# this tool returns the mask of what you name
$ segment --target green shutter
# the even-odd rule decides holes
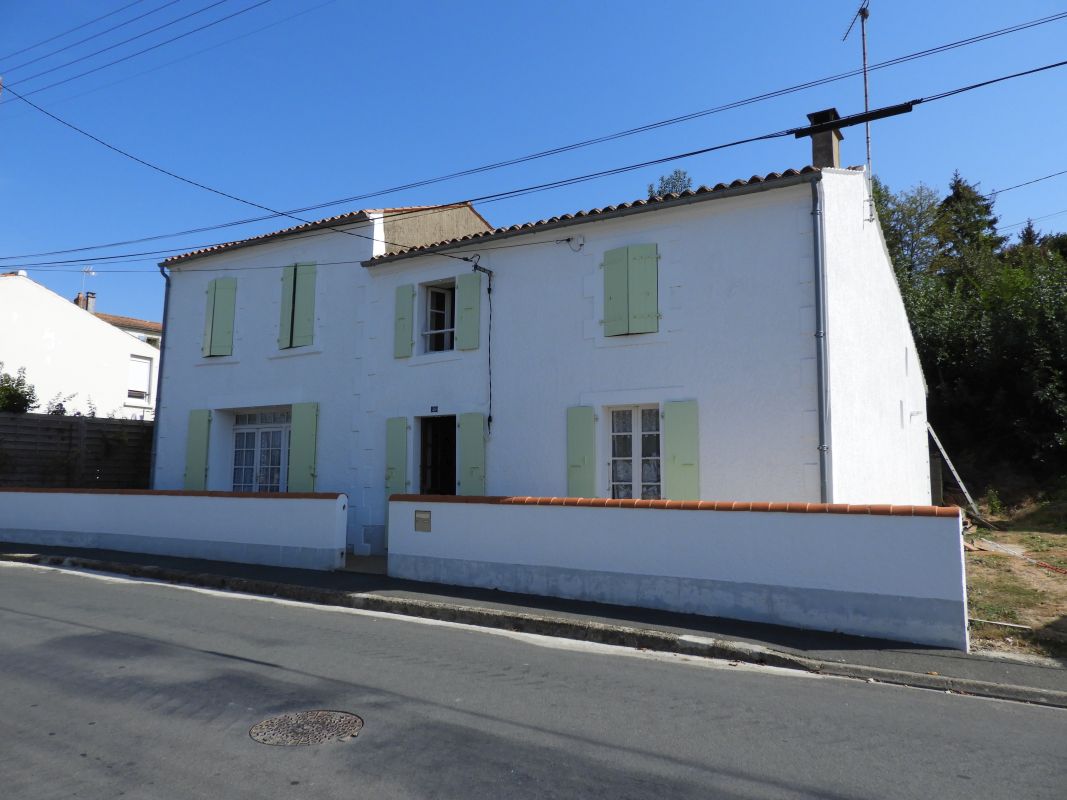
[[[386,419],[386,465],[385,482],[387,498],[395,494],[403,494],[407,492],[408,486],[407,474],[408,448],[408,420],[404,417]]]
[[[215,289],[212,325],[210,339],[210,356],[232,355],[236,296],[236,277],[218,278],[213,282]]]
[[[395,295],[394,334],[394,358],[406,358],[411,356],[413,351],[413,323],[415,288],[413,284],[397,286]]]
[[[291,411],[291,423],[288,468],[287,492],[315,492],[317,427],[318,407],[317,403],[293,403]]]
[[[192,410],[189,412],[186,447],[186,465],[184,479],[184,489],[192,491],[202,491],[206,489],[208,448],[211,416],[210,410]]]
[[[653,244],[630,245],[627,249],[628,273],[628,328],[630,334],[657,332],[659,322],[658,289],[658,261],[657,246]]]
[[[484,495],[486,490],[485,461],[485,416],[480,413],[465,413],[458,416],[458,458],[459,464],[457,486],[457,495]]]
[[[586,406],[567,408],[567,495],[571,497],[596,497],[596,480],[595,431],[594,408]]]
[[[603,268],[604,276],[604,315],[603,323],[605,336],[623,335],[629,332],[628,289],[628,270],[627,247],[607,251],[604,256]]]
[[[292,347],[307,346],[313,344],[315,313],[316,264],[297,264],[295,272],[295,307],[293,312]]]
[[[663,411],[663,440],[664,444],[663,463],[664,497],[674,500],[700,500],[699,477],[698,415],[696,401],[664,402]]]
[[[211,355],[211,350],[215,300],[216,288],[216,281],[213,280],[208,283],[206,291],[206,305],[204,331],[202,342],[202,354],[205,358]]]
[[[278,346],[281,350],[292,346],[292,330],[296,277],[296,266],[288,266],[283,268]]]
[[[456,279],[455,294],[455,345],[457,350],[477,350],[480,343],[480,328],[481,274],[476,272],[460,274]]]

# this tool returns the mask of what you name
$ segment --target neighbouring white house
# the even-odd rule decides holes
[[[493,230],[470,206],[365,211],[170,258],[161,404],[158,419],[154,488],[248,492],[342,491],[349,497],[348,546],[356,554],[386,550],[387,497],[402,493],[914,504],[931,502],[924,386],[910,331],[878,222],[870,216],[865,172],[837,167],[834,130],[816,140],[817,165]]]
[[[0,274],[0,359],[6,372],[13,374],[25,367],[27,381],[34,386],[43,413],[50,400],[62,400],[67,413],[92,414],[97,416],[149,420],[154,416],[160,350],[30,279],[23,271]]]
[[[74,304],[86,310],[100,319],[107,322],[138,339],[159,349],[163,332],[161,323],[120,315],[114,315],[96,311],[96,292],[79,292],[73,300]]]

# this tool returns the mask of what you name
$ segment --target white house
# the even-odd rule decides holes
[[[92,314],[140,340],[149,344],[158,349],[162,338],[162,324],[158,322],[145,320],[121,315],[114,315],[96,311],[96,292],[79,292],[73,300],[74,304],[86,310]]]
[[[11,375],[24,366],[27,379],[34,387],[43,411],[49,400],[62,398],[67,412],[136,419],[153,419],[160,352],[156,348],[30,279],[22,272],[0,274],[0,361]]]
[[[170,278],[154,487],[232,491],[340,491],[349,495],[348,544],[357,553],[386,549],[387,496],[398,493],[925,504],[930,502],[924,382],[879,225],[869,218],[864,171],[826,166],[795,170],[493,230],[468,207],[363,212],[167,260]],[[336,234],[334,226],[369,238]]]

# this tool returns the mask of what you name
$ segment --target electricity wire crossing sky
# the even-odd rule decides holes
[[[782,1],[751,8],[698,2],[613,4],[610,15],[597,4],[411,3],[383,8],[347,0],[151,0],[90,4],[57,1],[8,7],[0,31],[0,120],[5,142],[0,269],[28,269],[32,278],[65,296],[91,289],[101,311],[159,319],[163,288],[155,263],[169,255],[364,207],[423,205],[473,199],[494,225],[505,225],[639,198],[661,174],[683,167],[697,186],[805,166],[811,142],[785,134],[807,124],[806,113],[835,105],[843,117],[864,111],[858,31],[841,41],[859,2],[825,2],[816,9]],[[895,191],[923,182],[942,192],[955,169],[995,199],[1004,234],[1014,235],[1029,217],[1043,233],[1067,229],[1067,153],[1061,146],[1067,107],[1061,101],[1067,75],[1061,43],[1067,28],[1067,7],[1042,2],[984,5],[871,1],[867,28],[872,109],[922,98],[912,113],[872,122],[873,171]],[[865,161],[863,127],[845,129],[844,164]]]

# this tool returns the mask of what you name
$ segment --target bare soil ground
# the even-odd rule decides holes
[[[987,550],[966,553],[969,612],[971,618],[1025,626],[1029,629],[971,622],[972,647],[977,650],[994,650],[1052,657],[1067,663],[1067,575],[1032,562],[1037,561],[1061,569],[1067,569],[1067,502],[1025,506],[993,520],[1005,531],[976,530],[964,538],[979,547],[988,547],[982,540],[1019,549],[1023,557]]]

